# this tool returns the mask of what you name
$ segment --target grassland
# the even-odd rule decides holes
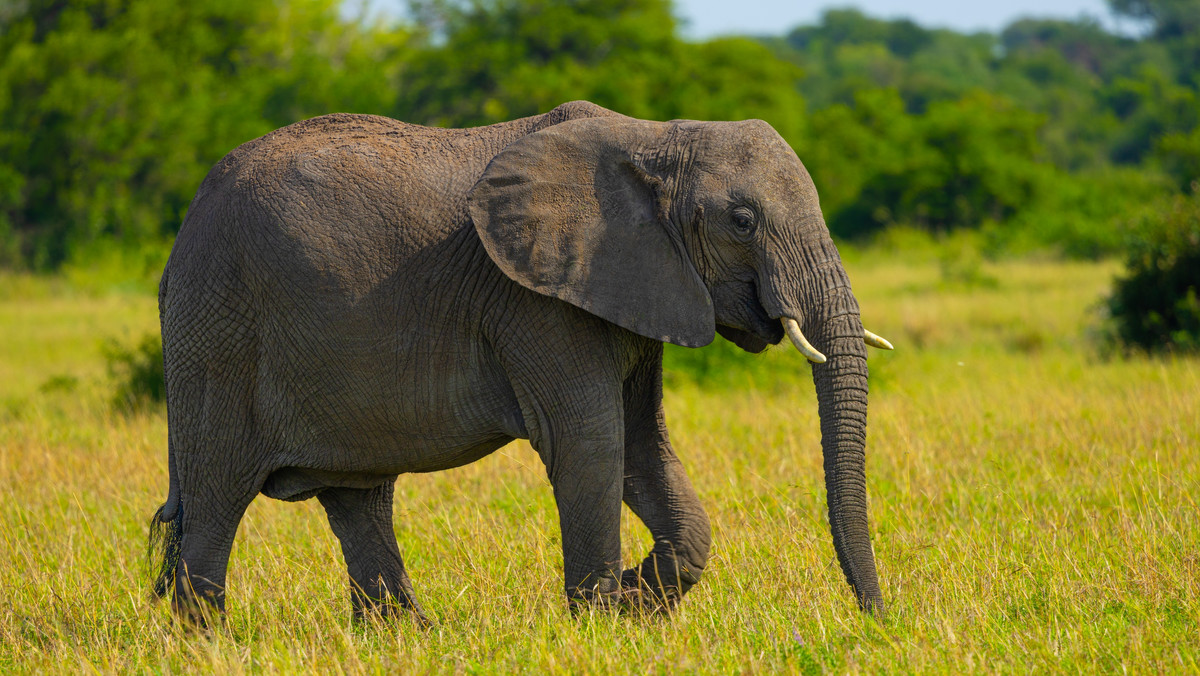
[[[461,470],[399,478],[395,525],[414,583],[436,626],[424,632],[411,623],[352,625],[340,552],[317,503],[287,504],[259,498],[242,523],[231,563],[228,622],[210,636],[194,635],[173,623],[166,605],[149,602],[144,551],[147,518],[167,494],[164,413],[114,414],[101,344],[106,337],[127,341],[157,327],[152,293],[81,291],[67,283],[13,277],[0,282],[0,671],[439,672],[819,673],[824,672],[1197,672],[1200,663],[1200,362],[1194,359],[1103,359],[1091,345],[1096,305],[1116,270],[1114,264],[989,263],[951,258],[901,266],[880,253],[852,256],[848,263],[869,327],[897,343],[895,353],[873,352],[869,471],[874,540],[889,616],[881,624],[858,613],[835,561],[827,530],[815,400],[805,364],[790,350],[738,356],[719,346],[699,353],[671,350],[667,406],[675,443],[714,522],[714,552],[704,579],[671,619],[638,619],[598,613],[572,619],[560,597],[561,558],[552,496],[537,457],[521,442]],[[649,544],[643,528],[627,513],[624,533],[628,560],[640,559]]]

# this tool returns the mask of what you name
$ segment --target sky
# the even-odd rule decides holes
[[[1022,17],[1076,19],[1085,14],[1098,20],[1108,28],[1122,32],[1134,32],[1137,26],[1116,22],[1104,0],[1003,0],[999,2],[982,2],[978,0],[853,0],[831,1],[777,0],[674,0],[676,15],[684,21],[684,36],[694,39],[704,39],[725,34],[780,35],[800,24],[817,22],[824,9],[853,6],[876,18],[908,18],[925,27],[951,28],[963,32],[985,31],[998,32],[1011,22]],[[393,14],[402,14],[407,4],[404,0],[364,0],[371,12],[382,11]],[[360,6],[363,0],[344,0],[347,6]]]
[[[701,39],[723,34],[780,34],[799,24],[816,22],[826,8],[853,6],[876,18],[908,18],[923,26],[951,28],[962,32],[985,31],[998,32],[1014,20],[1025,16],[1075,19],[1086,13],[1111,28],[1121,28],[1114,21],[1104,0],[1006,0],[1002,2],[981,2],[970,0],[854,0],[847,2],[807,2],[791,0],[675,0],[676,15],[687,21],[684,32],[687,37]]]

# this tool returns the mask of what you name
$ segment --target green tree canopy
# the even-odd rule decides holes
[[[283,5],[272,0],[208,0],[200,3],[153,0],[32,0],[0,16],[0,229],[9,265],[22,258],[36,267],[56,266],[74,250],[102,239],[135,241],[160,238],[176,229],[193,192],[210,165],[236,145],[296,119],[347,106],[384,109],[393,97],[387,65],[404,46],[400,35],[341,21],[335,0],[296,0]]]
[[[426,124],[461,126],[489,123],[543,112],[566,100],[585,99],[632,116],[653,119],[741,119],[755,116],[766,119],[784,134],[795,136],[803,123],[804,104],[795,87],[801,73],[794,65],[775,59],[765,46],[747,39],[729,38],[697,44],[681,41],[667,0],[478,0],[467,4],[435,0],[413,3],[423,47],[410,64],[404,93],[398,104],[397,115]]]
[[[765,119],[793,145],[818,183],[828,220],[839,236],[865,236],[896,224],[937,232],[982,227],[993,242],[1020,241],[1085,256],[1112,252],[1137,213],[1190,188],[1200,169],[1200,0],[1112,0],[1113,9],[1147,27],[1138,38],[1111,34],[1094,21],[1020,19],[998,34],[929,29],[906,20],[880,20],[854,10],[829,10],[818,22],[764,38],[730,37],[696,42],[682,39],[669,0],[414,0],[404,21],[365,21],[348,15],[338,0],[13,0],[0,5],[0,265],[49,269],[100,246],[160,244],[174,233],[198,184],[210,166],[233,147],[272,129],[321,113],[341,111],[383,114],[417,123],[468,127],[538,113],[571,99],[587,99],[626,114],[651,119]]]

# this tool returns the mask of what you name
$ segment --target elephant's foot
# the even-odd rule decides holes
[[[189,584],[183,589],[179,589],[185,585],[180,584],[174,594],[171,602],[173,615],[184,627],[206,633],[213,628],[223,625],[225,617],[223,598],[223,590],[208,588],[197,589]]]
[[[643,563],[636,567],[624,570],[621,579],[621,585],[626,597],[635,598],[642,612],[661,613],[669,613],[673,611],[687,591],[699,581],[699,577],[680,565],[678,561],[672,557],[661,557],[651,554]]]
[[[421,629],[430,629],[433,625],[422,609],[410,595],[402,592],[398,595],[387,593],[377,596],[368,595],[356,588],[352,592],[352,607],[353,619],[357,622],[367,623],[378,620],[389,621],[394,621],[410,617]]]
[[[576,615],[595,609],[618,611],[622,609],[625,590],[612,571],[605,570],[597,575],[585,579],[584,583],[567,590],[567,600],[571,612]],[[588,584],[590,580],[596,580],[593,584]]]
[[[651,615],[672,613],[680,601],[683,594],[677,585],[663,584],[659,581],[645,577],[640,567],[625,570],[621,578],[623,594],[630,609],[637,612]]]
[[[645,578],[642,574],[640,568],[632,568],[624,571],[619,581],[615,580],[607,580],[608,584],[587,590],[579,589],[567,597],[573,615],[593,609],[600,609],[629,615],[642,616],[670,615],[677,605],[683,593],[677,585],[663,585]]]

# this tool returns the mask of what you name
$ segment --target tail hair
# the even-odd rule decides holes
[[[155,598],[161,598],[167,595],[169,590],[173,590],[176,571],[181,555],[183,515],[182,505],[176,503],[173,515],[163,513],[168,505],[161,506],[153,516],[149,525],[148,547],[147,556],[149,568],[153,576],[152,591]]]

